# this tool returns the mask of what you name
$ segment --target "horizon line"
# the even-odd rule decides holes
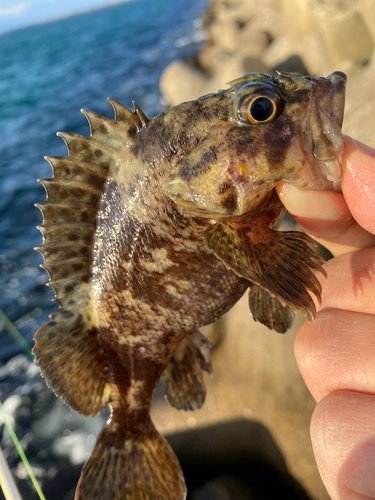
[[[77,17],[93,12],[115,7],[122,4],[127,3],[138,1],[139,0],[115,0],[106,5],[95,7],[91,9],[87,9],[69,14],[46,19],[46,20],[14,28],[7,29],[4,31],[0,31],[0,37],[9,33],[19,31],[33,27],[40,26],[75,17]]]

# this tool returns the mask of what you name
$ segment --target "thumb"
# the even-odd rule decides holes
[[[279,183],[276,188],[281,200],[287,209],[305,231],[331,251],[336,256],[341,254],[375,245],[375,151],[368,147],[352,139],[347,136],[345,149],[342,157],[343,163],[342,193],[336,193],[332,191],[316,191],[300,190],[283,182]]]

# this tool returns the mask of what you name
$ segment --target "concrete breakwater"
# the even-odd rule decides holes
[[[255,0],[212,0],[204,19],[207,40],[195,57],[187,61],[177,61],[168,66],[161,78],[160,88],[170,106],[225,87],[228,81],[249,72],[263,72],[275,75],[276,69],[318,76],[326,76],[336,69],[348,74],[347,103],[344,124],[344,132],[375,148],[375,129],[371,125],[375,111],[375,94],[372,89],[375,76],[374,50],[375,44],[375,0],[264,0],[260,3]]]

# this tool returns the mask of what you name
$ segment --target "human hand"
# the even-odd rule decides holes
[[[277,187],[278,193],[286,207],[306,232],[329,249],[335,257],[324,265],[329,279],[317,275],[323,287],[322,305],[318,305],[315,323],[304,323],[298,333],[295,344],[295,354],[300,371],[311,393],[317,402],[311,423],[311,439],[320,474],[332,500],[363,500],[375,498],[375,151],[364,145],[347,137],[343,158],[343,170],[342,193],[302,191],[281,182]]]

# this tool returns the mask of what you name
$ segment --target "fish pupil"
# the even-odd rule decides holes
[[[255,121],[261,122],[266,120],[271,117],[274,111],[274,107],[272,101],[265,97],[259,97],[253,101],[250,107],[250,113],[252,117]]]

